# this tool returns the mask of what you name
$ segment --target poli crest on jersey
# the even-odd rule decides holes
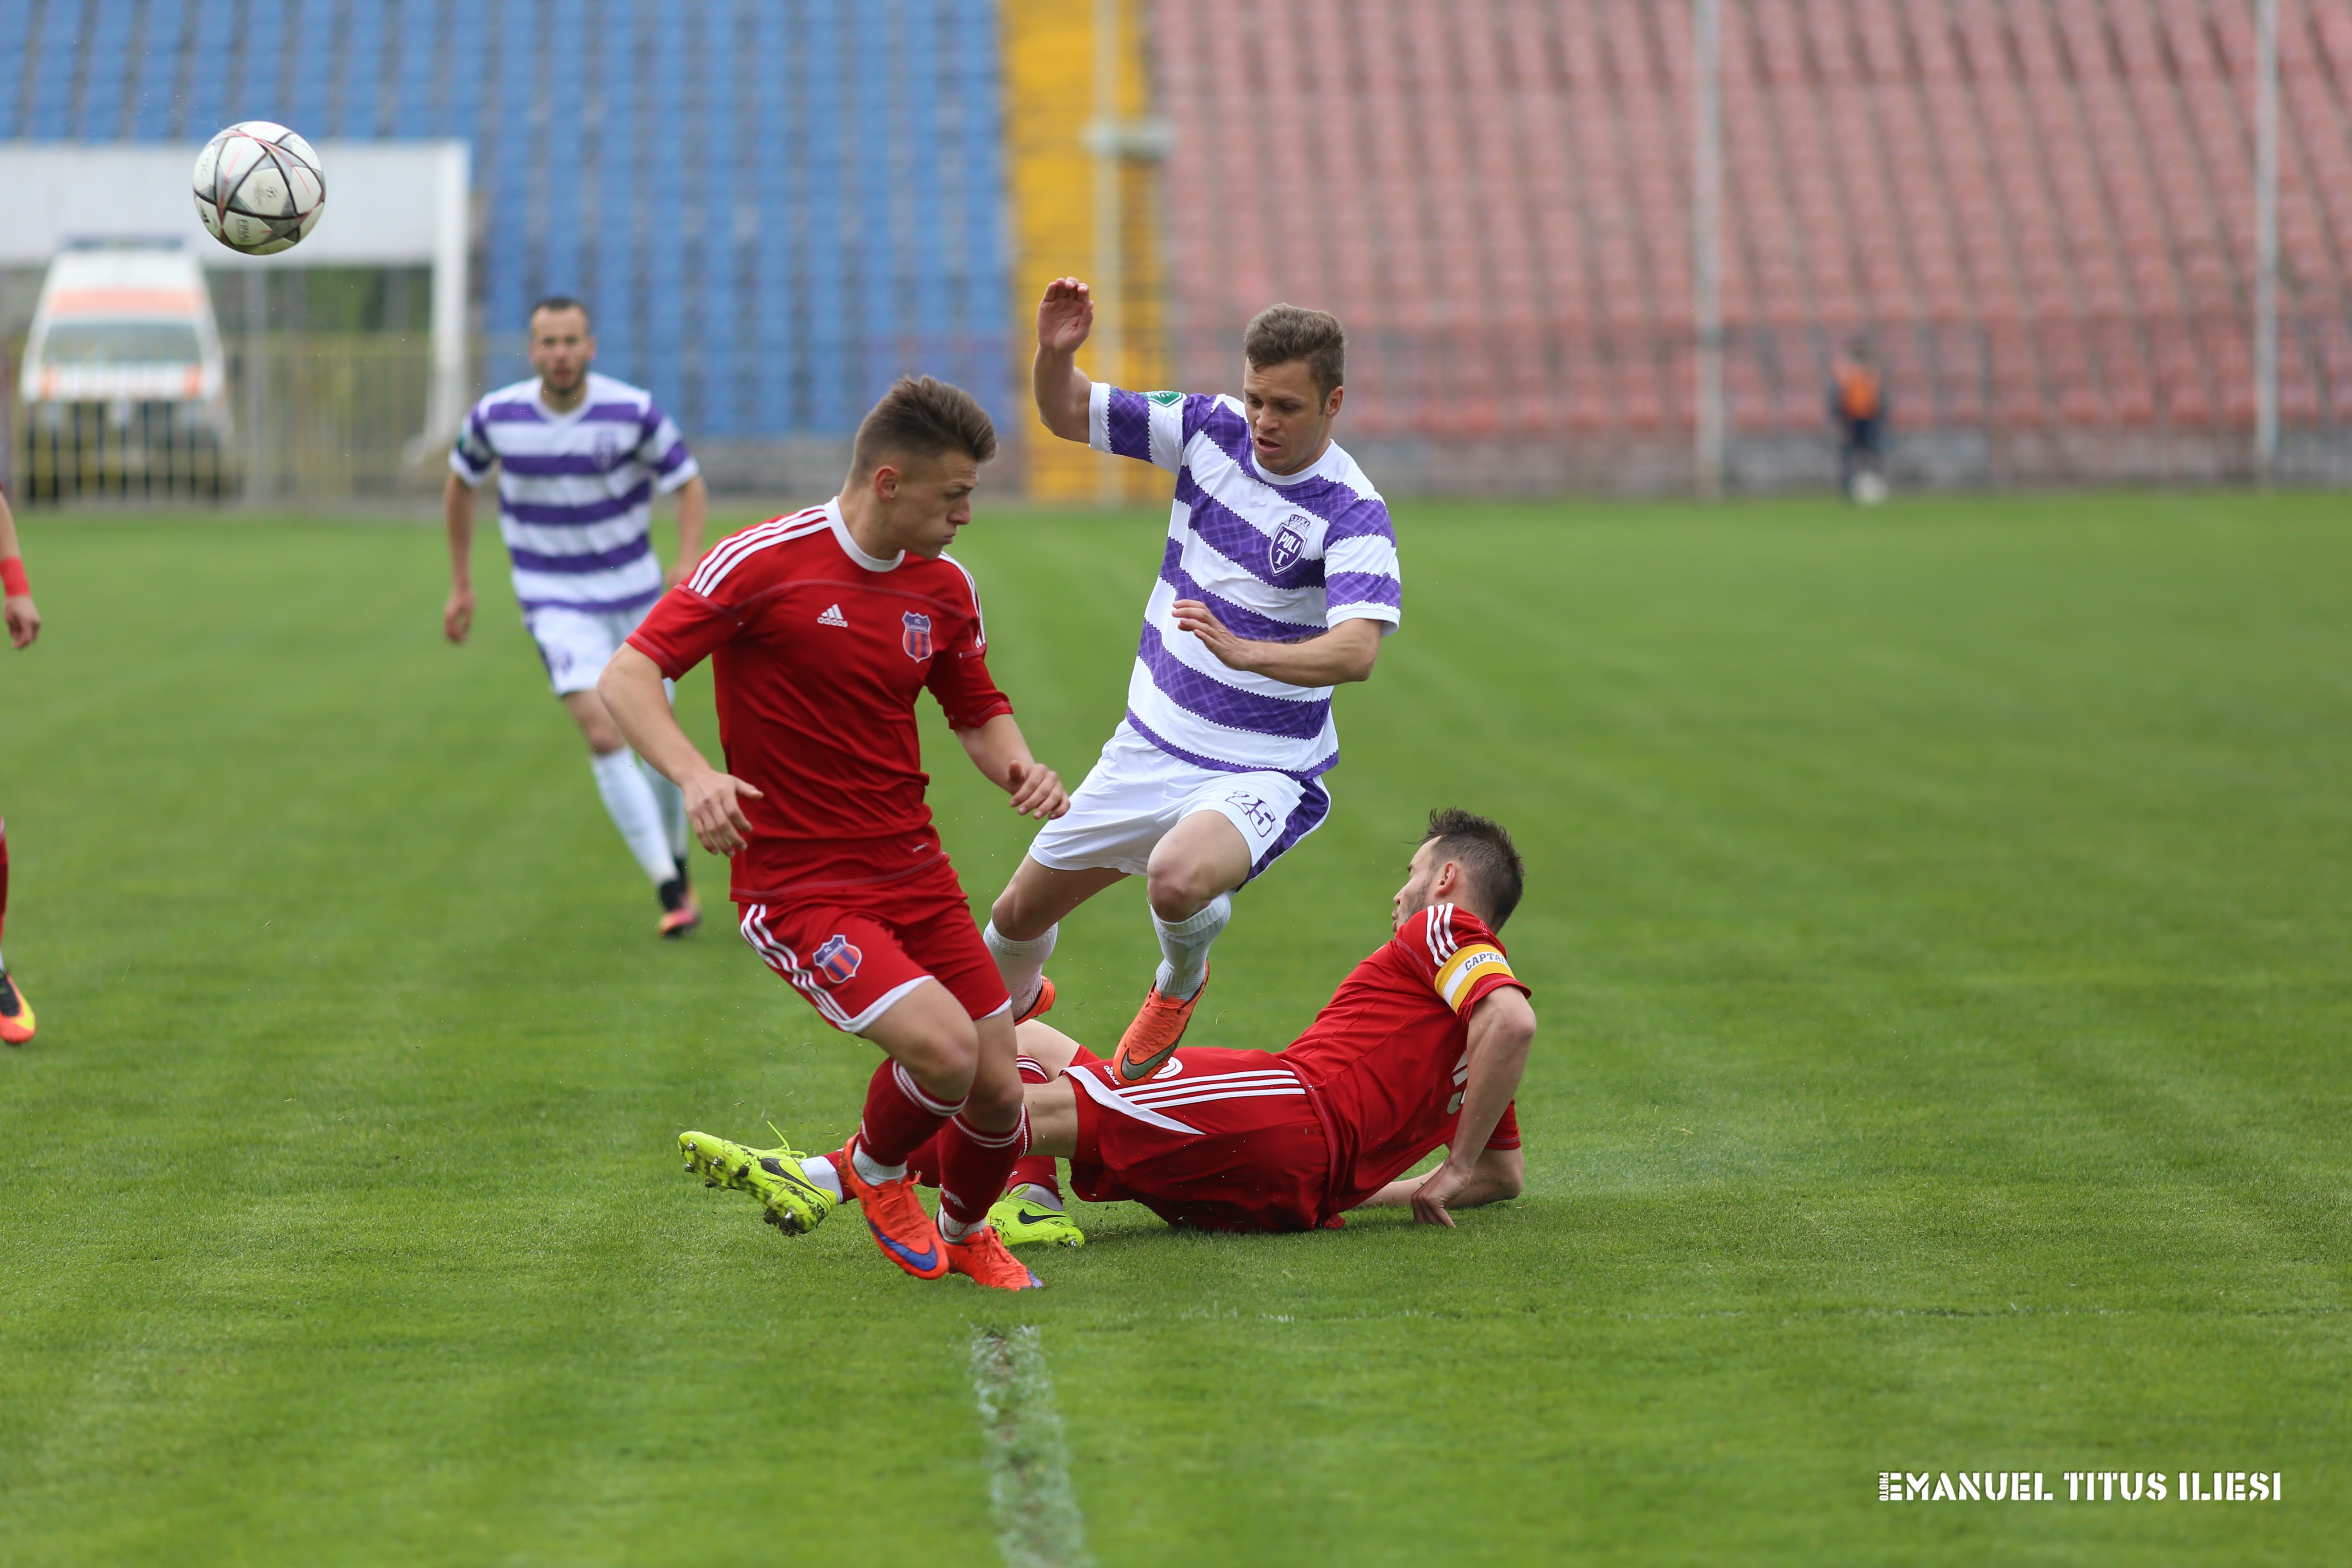
[[[277,123],[256,121],[236,124],[216,134],[200,153],[194,169],[194,193],[199,216],[208,233],[228,247],[248,255],[269,255],[289,249],[310,233],[323,210],[325,185],[319,156],[303,137]]]

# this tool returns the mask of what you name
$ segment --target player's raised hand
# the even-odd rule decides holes
[[[1048,821],[1064,816],[1068,808],[1068,794],[1055,772],[1033,762],[1024,763],[1016,760],[1008,764],[1007,782],[1011,795],[1011,805],[1017,813]]]
[[[8,637],[15,648],[21,650],[30,647],[37,637],[42,624],[40,615],[30,594],[6,595],[5,602],[5,622]]]
[[[1471,1183],[1474,1173],[1456,1169],[1449,1159],[1423,1179],[1414,1190],[1412,1204],[1416,1221],[1453,1228],[1454,1222],[1446,1207],[1447,1202],[1461,1194]]]
[[[463,645],[468,637],[476,605],[476,597],[471,588],[454,588],[445,606],[444,626],[445,637],[454,644]]]
[[[687,781],[682,787],[688,821],[701,845],[713,855],[730,856],[748,846],[752,829],[741,805],[742,798],[764,798],[762,792],[740,778],[708,769]]]
[[[1094,305],[1089,286],[1075,277],[1063,277],[1048,284],[1038,309],[1038,340],[1041,348],[1055,354],[1072,354],[1087,340],[1094,320]]]

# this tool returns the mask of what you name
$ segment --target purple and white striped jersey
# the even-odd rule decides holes
[[[651,497],[681,487],[699,471],[677,426],[642,389],[592,373],[582,405],[568,414],[553,414],[541,402],[536,377],[489,393],[472,408],[452,449],[449,466],[467,486],[478,487],[498,463],[500,529],[511,560],[514,591],[524,610],[557,605],[609,612],[641,608],[663,590],[663,574],[648,534]]]
[[[1096,382],[1090,398],[1089,442],[1099,450],[1146,460],[1178,475],[1170,527],[1158,580],[1149,599],[1129,694],[1128,722],[1161,751],[1199,766],[1230,772],[1267,770],[1311,780],[1339,761],[1329,688],[1306,689],[1223,666],[1196,637],[1177,629],[1171,607],[1178,599],[1202,600],[1235,636],[1257,640],[1298,641],[1351,618],[1381,621],[1384,637],[1401,622],[1402,587],[1395,536],[1384,501],[1351,458],[1336,444],[1298,475],[1272,476],[1256,467],[1244,413],[1232,396],[1130,392]]]

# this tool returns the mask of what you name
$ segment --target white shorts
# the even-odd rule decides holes
[[[1327,819],[1331,797],[1319,781],[1302,781],[1275,771],[1229,773],[1202,768],[1168,755],[1122,721],[1071,800],[1068,813],[1043,826],[1028,853],[1041,864],[1054,869],[1114,868],[1133,875],[1143,875],[1154,847],[1181,820],[1201,811],[1216,811],[1233,823],[1251,847],[1253,879]]]
[[[649,599],[644,605],[624,610],[592,609],[544,605],[524,611],[523,621],[536,643],[556,696],[593,689],[606,664],[656,602]]]

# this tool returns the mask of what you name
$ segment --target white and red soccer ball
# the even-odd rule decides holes
[[[194,195],[199,216],[208,233],[229,248],[249,255],[269,255],[289,249],[310,234],[324,208],[325,186],[320,157],[303,137],[275,122],[250,121],[233,125],[215,135],[200,153],[194,170]]]

